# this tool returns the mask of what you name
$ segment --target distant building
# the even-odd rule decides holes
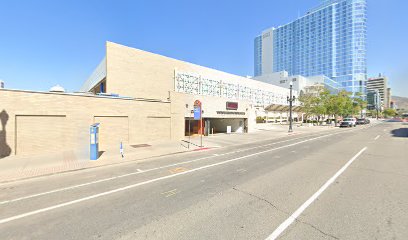
[[[367,93],[372,92],[378,91],[379,93],[381,103],[382,107],[386,108],[390,108],[391,96],[389,95],[391,91],[392,90],[388,88],[388,79],[387,77],[380,74],[378,77],[370,78],[368,79],[367,84]]]
[[[381,110],[382,108],[381,99],[380,94],[378,89],[375,90],[367,92],[367,109],[370,110]]]
[[[394,110],[398,109],[398,108],[397,104],[393,101],[391,101],[390,106],[391,109],[396,109]]]
[[[360,92],[365,93],[365,83],[367,79],[366,52],[366,40],[367,4],[366,0],[324,0],[319,6],[311,10],[305,15],[285,25],[264,30],[254,41],[254,76],[259,76],[287,70],[290,76],[301,75],[307,77],[319,75],[323,75],[339,83],[342,89],[354,93]]]
[[[322,75],[307,77],[300,75],[289,76],[288,72],[284,71],[281,71],[254,77],[253,79],[275,85],[280,87],[289,88],[290,82],[294,83],[293,84],[293,89],[299,92],[304,91],[306,87],[313,86],[317,84],[323,86],[333,93],[337,93],[341,87],[338,83],[332,80],[324,75]]]
[[[391,92],[391,88],[387,88],[386,95],[386,99],[385,101],[387,108],[393,108],[391,107],[392,97]]]
[[[0,80],[0,88],[4,88],[4,82]]]

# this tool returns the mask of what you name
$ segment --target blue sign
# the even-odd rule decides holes
[[[201,107],[199,106],[194,106],[194,120],[200,120],[201,118]]]
[[[97,160],[99,156],[99,142],[98,138],[99,132],[99,123],[97,123],[90,126],[90,160]]]

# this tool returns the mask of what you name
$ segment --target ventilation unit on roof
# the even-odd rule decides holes
[[[55,85],[57,86],[52,86],[54,87],[50,88],[49,92],[65,92],[65,89],[59,85]]]

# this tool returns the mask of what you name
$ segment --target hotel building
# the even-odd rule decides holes
[[[285,71],[291,76],[300,75],[307,77],[323,75],[339,83],[341,88],[353,93],[366,93],[365,89],[367,77],[366,51],[367,13],[367,5],[366,0],[323,0],[319,6],[309,11],[303,16],[287,24],[274,28],[264,30],[261,35],[257,36],[254,41],[254,77],[278,72]]]

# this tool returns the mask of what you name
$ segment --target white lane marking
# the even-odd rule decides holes
[[[108,178],[93,181],[81,184],[70,186],[49,191],[30,195],[0,202],[0,205],[6,204],[14,202],[42,196],[50,194],[74,189],[103,182],[110,181],[130,176],[166,168],[199,161],[211,158],[215,156],[223,156],[241,152],[263,147],[274,145],[285,142],[292,141],[309,137],[315,136],[321,134],[311,134],[311,135],[294,138],[264,145],[248,148],[242,149],[237,151],[220,154],[214,154],[213,156],[209,156],[187,161],[177,163],[149,169],[143,170],[137,169],[137,171],[126,174]],[[356,129],[351,130],[343,131],[339,131],[329,135],[335,135],[343,133],[356,131]],[[364,128],[369,128],[378,124],[373,124]],[[322,135],[325,136],[330,136],[328,135]]]
[[[375,140],[377,140],[380,136],[381,135],[377,135],[374,139]]]
[[[108,191],[103,192],[63,203],[48,207],[36,210],[21,214],[6,218],[0,220],[0,224],[6,223],[12,221],[45,212],[59,208],[67,206],[86,201],[100,197],[112,194],[134,188],[139,186],[148,184],[182,175],[217,166],[240,160],[246,158],[277,150],[297,145],[303,143],[326,137],[331,136],[336,134],[329,134],[301,141],[287,145],[274,148],[250,154],[216,163],[203,166],[193,169],[161,177],[149,180],[119,188]]]
[[[320,196],[337,178],[339,176],[354,162],[354,160],[358,158],[367,148],[368,147],[365,147],[361,150],[344,165],[336,174],[332,177],[315,193],[304,203],[287,219],[269,236],[265,239],[268,240],[273,240],[277,238],[282,233],[299,217],[302,212]]]
[[[242,149],[237,151],[214,155],[191,160],[163,166],[144,170],[137,169],[137,171],[113,177],[102,179],[81,184],[70,186],[49,191],[30,195],[0,202],[0,205],[6,204],[14,202],[28,199],[32,198],[46,195],[59,192],[64,191],[70,190],[82,187],[99,183],[118,179],[130,176],[153,171],[184,164],[191,163],[211,158],[215,156],[223,156],[254,149],[257,148],[274,145],[290,141],[301,139],[308,136],[302,136],[304,137],[295,138],[268,144],[250,148]],[[339,133],[334,133],[337,134]]]
[[[171,190],[166,192],[164,192],[160,194],[165,195],[166,198],[174,195],[178,193],[178,190],[176,189]]]
[[[85,183],[62,188],[36,194],[34,194],[22,197],[4,201],[0,202],[0,205],[6,204],[14,202],[28,199],[32,198],[69,190],[95,184],[107,181],[110,181],[130,176],[135,175],[142,173],[158,170],[174,166],[190,163],[207,159],[214,157],[212,156],[205,157],[192,160],[167,165],[160,167],[148,169],[143,171],[144,170],[137,169],[137,171],[126,174],[108,178],[98,180]],[[220,154],[214,154],[214,156],[223,156],[236,153],[250,150],[267,146],[275,145],[277,144],[309,137],[315,136],[321,134],[311,134],[311,135],[299,137],[282,141],[277,142],[244,149],[232,152]],[[343,133],[356,131],[355,129],[353,130],[341,131],[337,131],[334,135]],[[368,126],[364,128],[373,127],[379,123]]]

